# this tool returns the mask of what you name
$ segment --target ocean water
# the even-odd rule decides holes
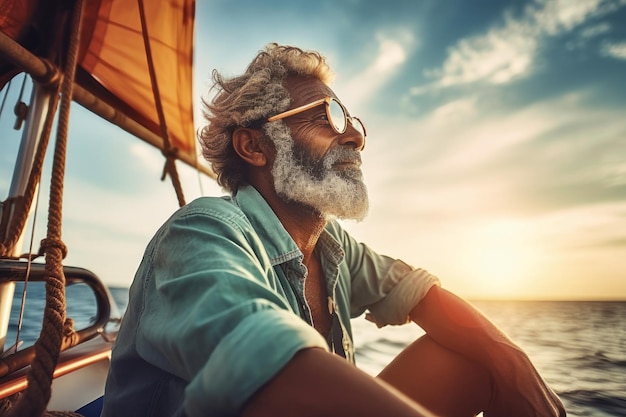
[[[530,301],[471,301],[475,306],[484,313],[525,350],[541,374],[563,401],[570,416],[591,416],[595,417],[616,416],[626,417],[626,302]],[[375,376],[397,353],[423,333],[417,326],[413,325],[375,329],[372,324],[362,319],[358,319],[353,322],[357,352],[357,362],[362,369]]]
[[[525,350],[539,371],[564,402],[569,416],[591,416],[595,417],[626,416],[626,302],[574,301],[471,301],[474,305],[488,316],[518,344]],[[388,327],[381,329],[360,318],[353,321],[358,367],[373,375],[377,374],[397,353],[423,333],[416,325]],[[39,334],[44,300],[44,289],[42,283],[30,283],[28,287],[25,313],[20,338],[26,346],[32,344]],[[95,318],[94,296],[86,285],[77,285],[67,288],[68,316],[74,319],[76,328],[86,327]],[[18,320],[22,286],[18,283],[6,347],[14,344]],[[127,288],[109,288],[120,312],[128,304]]]

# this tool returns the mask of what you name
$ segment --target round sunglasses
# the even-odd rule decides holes
[[[357,117],[350,116],[345,108],[337,99],[330,97],[326,97],[308,104],[292,109],[270,117],[266,120],[269,122],[285,118],[305,111],[323,104],[325,104],[326,115],[331,126],[337,134],[341,134],[345,133],[349,122],[363,137],[366,137],[366,130],[364,125],[361,120]]]

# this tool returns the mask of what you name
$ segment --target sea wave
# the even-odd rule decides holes
[[[600,391],[596,390],[582,390],[578,389],[558,393],[560,397],[568,406],[568,416],[591,416],[595,417],[616,416],[626,416],[626,399],[623,391],[607,390]]]

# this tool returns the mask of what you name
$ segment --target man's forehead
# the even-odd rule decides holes
[[[288,91],[289,91],[292,102],[290,107],[294,108],[325,97],[337,97],[330,87],[318,79],[313,77],[291,76],[287,76],[283,84]]]

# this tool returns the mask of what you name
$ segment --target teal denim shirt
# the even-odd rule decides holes
[[[409,312],[438,280],[423,270],[413,268],[402,262],[376,253],[347,234],[336,221],[329,221],[318,242],[329,295],[329,310],[333,315],[334,338],[330,343],[311,326],[311,315],[304,294],[305,267],[302,253],[260,194],[252,187],[243,187],[232,197],[202,197],[179,209],[159,230],[148,245],[130,290],[129,302],[112,355],[112,361],[106,386],[103,416],[236,416],[248,398],[287,364],[296,352],[304,348],[317,347],[342,353],[350,361],[355,360],[350,321],[367,310],[379,326],[406,323]]]

